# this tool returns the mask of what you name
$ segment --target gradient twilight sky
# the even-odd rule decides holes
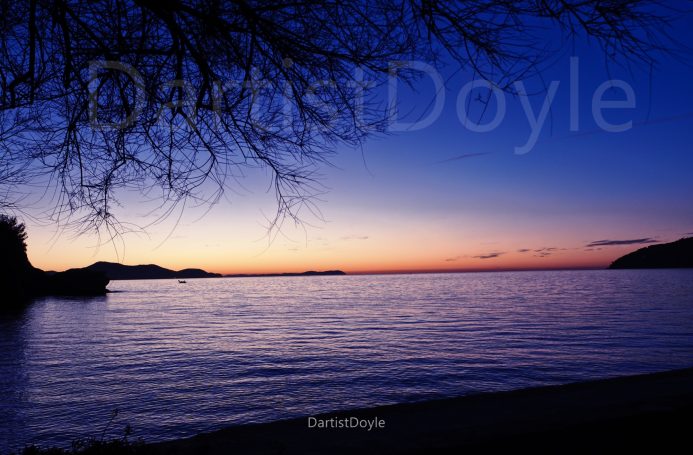
[[[339,268],[348,272],[505,269],[512,268],[603,267],[617,257],[653,241],[671,241],[693,233],[693,71],[691,53],[661,58],[658,68],[607,66],[600,50],[593,44],[579,43],[554,58],[556,63],[543,72],[544,82],[559,81],[552,107],[535,147],[526,154],[516,155],[513,149],[526,143],[531,131],[520,100],[506,95],[507,113],[499,127],[488,133],[471,132],[459,121],[455,106],[460,88],[474,77],[450,65],[441,72],[448,81],[443,112],[431,126],[418,131],[402,132],[369,140],[361,151],[342,147],[332,161],[334,167],[321,167],[326,192],[317,203],[323,219],[307,216],[303,227],[286,226],[270,242],[266,220],[275,210],[273,195],[266,192],[269,173],[258,171],[241,180],[244,186],[208,211],[206,207],[188,207],[178,219],[178,213],[138,234],[127,234],[114,245],[90,235],[76,237],[27,219],[30,258],[36,267],[55,270],[84,266],[99,260],[157,264],[171,268],[198,267],[221,273],[285,272]],[[632,129],[618,133],[602,131],[592,115],[592,96],[599,85],[610,79],[621,79],[633,86],[636,108],[605,110],[604,118],[613,124],[633,120]],[[401,89],[401,112],[410,112],[410,118],[427,115],[434,92],[432,82],[424,77],[417,85],[418,94]],[[121,219],[143,226],[152,220],[145,215],[154,207],[132,195],[122,195]],[[570,56],[579,57],[579,131],[570,131]],[[671,33],[688,49],[693,48],[692,15],[681,15]],[[547,92],[529,98],[536,116]],[[624,99],[624,92],[618,89],[606,91],[605,99]],[[482,123],[490,122],[497,106],[492,102]],[[540,80],[524,81],[529,89],[541,89]],[[480,111],[479,103],[472,101],[472,113]],[[607,241],[592,247],[586,246],[595,241]],[[609,244],[629,240],[630,244]]]

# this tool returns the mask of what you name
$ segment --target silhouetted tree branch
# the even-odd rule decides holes
[[[564,38],[581,35],[597,40],[610,59],[621,56],[650,63],[659,49],[666,19],[653,1],[624,0],[598,1],[566,0],[501,1],[385,0],[353,1],[270,1],[114,0],[87,2],[68,0],[2,1],[0,51],[1,183],[14,187],[18,181],[39,180],[54,189],[53,218],[61,222],[76,217],[79,225],[88,229],[114,224],[113,211],[117,190],[136,189],[169,207],[187,199],[215,202],[229,183],[242,176],[243,168],[257,166],[270,169],[279,206],[276,222],[313,208],[310,197],[321,190],[314,165],[327,160],[336,143],[359,144],[367,134],[385,129],[387,107],[375,97],[362,96],[362,86],[353,80],[358,67],[366,80],[386,77],[394,61],[416,59],[436,63],[446,53],[466,67],[504,87],[539,68],[553,49],[543,41],[547,26],[560,30]]]

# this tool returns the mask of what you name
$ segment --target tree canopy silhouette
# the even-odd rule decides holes
[[[0,245],[3,258],[14,259],[20,258],[22,261],[16,260],[14,264],[22,262],[26,257],[26,243],[27,235],[24,224],[18,221],[16,217],[9,216],[4,214],[0,214]]]
[[[26,242],[27,236],[24,224],[20,222],[14,217],[8,216],[4,214],[0,214],[0,285],[2,289],[3,300],[19,300],[25,296],[24,289],[27,275],[31,273],[32,267],[28,259],[26,251]]]
[[[72,0],[2,0],[0,55],[0,185],[4,185],[0,201],[6,208],[15,202],[13,190],[21,183],[41,184],[53,192],[51,217],[58,221],[76,220],[81,227],[94,228],[116,224],[112,213],[119,189],[135,189],[170,208],[190,198],[212,202],[249,166],[270,169],[278,202],[277,221],[311,208],[311,195],[318,190],[314,164],[325,161],[337,143],[359,144],[367,134],[385,129],[388,109],[377,97],[364,97],[358,73],[366,80],[385,77],[400,60],[420,60],[434,64],[450,58],[502,87],[539,69],[549,55],[565,42],[546,43],[546,30],[549,26],[565,39],[583,35],[599,42],[608,58],[624,57],[651,63],[654,51],[661,50],[667,19],[653,1],[637,0],[586,1],[582,0],[359,0],[355,1],[147,0],[111,0],[88,2]]]

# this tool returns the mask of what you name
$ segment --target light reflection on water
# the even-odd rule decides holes
[[[137,435],[151,441],[185,436],[235,423],[266,421],[324,411],[424,399],[669,369],[693,365],[693,270],[654,270],[646,271],[584,271],[215,279],[191,280],[181,286],[175,280],[115,281],[108,288],[120,291],[97,299],[42,299],[18,314],[0,316],[0,450],[35,442],[66,445],[72,438],[100,434],[114,408],[121,409],[114,430],[131,423]]]

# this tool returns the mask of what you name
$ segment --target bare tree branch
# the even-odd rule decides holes
[[[651,64],[657,52],[665,49],[667,20],[657,2],[634,0],[587,1],[577,0],[471,0],[271,1],[113,0],[86,2],[71,0],[2,1],[0,52],[0,156],[0,185],[7,187],[40,175],[55,188],[52,218],[63,223],[75,219],[80,227],[119,229],[113,214],[118,190],[134,189],[174,207],[186,200],[213,204],[243,167],[263,167],[271,170],[278,206],[276,221],[299,218],[302,210],[317,211],[310,197],[322,192],[315,165],[327,161],[337,143],[358,145],[368,134],[384,130],[386,108],[376,98],[364,98],[353,80],[356,67],[370,80],[386,77],[392,61],[415,59],[437,63],[444,54],[502,87],[540,68],[552,49],[543,40],[547,26],[558,30],[566,37],[585,36],[597,41],[609,58],[622,57]],[[10,193],[0,193],[2,204],[10,204]]]

